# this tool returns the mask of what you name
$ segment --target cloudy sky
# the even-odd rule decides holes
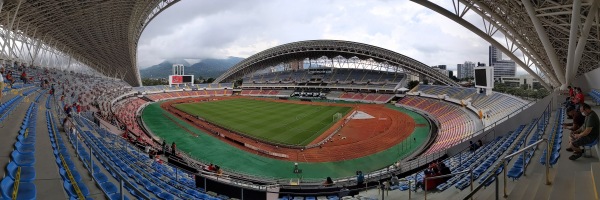
[[[143,68],[157,64],[166,59],[177,58],[193,59],[224,58],[229,56],[246,57],[271,47],[295,41],[318,39],[333,39],[360,42],[386,48],[413,58],[430,65],[446,65],[454,71],[457,64],[469,61],[488,63],[488,43],[463,27],[448,19],[415,3],[405,0],[252,0],[237,1],[201,0],[182,0],[161,13],[145,29],[138,44],[138,67]],[[481,19],[470,13],[467,17],[476,23]],[[439,0],[447,8],[452,8],[451,1]]]

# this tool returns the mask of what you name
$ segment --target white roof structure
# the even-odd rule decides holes
[[[137,86],[141,84],[139,72],[136,63],[137,42],[146,25],[159,13],[180,0],[123,0],[117,1],[89,0],[0,0],[0,32],[3,38],[2,50],[0,55],[4,59],[39,65],[58,65],[56,60],[61,60],[63,66],[68,63],[68,67],[75,63],[89,67],[107,76],[121,78],[133,86]],[[63,59],[55,59],[50,57],[63,57]]]
[[[600,55],[600,16],[598,12],[600,1],[596,0],[464,0],[452,1],[454,7],[446,8],[428,0],[410,0],[416,3],[428,8],[452,20],[473,32],[501,50],[506,55],[542,83],[546,88],[565,87],[573,82],[576,77],[599,67]],[[470,13],[474,13],[481,17],[481,20],[470,22],[464,17]]]

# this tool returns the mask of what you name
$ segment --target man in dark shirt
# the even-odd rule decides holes
[[[572,123],[564,123],[562,124],[564,129],[567,129],[573,131],[577,130],[584,124],[585,118],[576,108],[575,110],[575,106],[569,106],[567,109],[567,114],[569,117],[573,119]]]
[[[573,151],[574,154],[569,157],[570,160],[575,160],[582,156],[584,150],[579,147],[584,145],[589,144],[595,141],[598,137],[600,129],[600,121],[597,114],[593,111],[589,105],[584,103],[580,107],[581,114],[586,117],[585,121],[583,126],[577,130],[573,131],[570,136],[571,140],[570,141],[570,146],[572,147],[567,148],[567,151]]]

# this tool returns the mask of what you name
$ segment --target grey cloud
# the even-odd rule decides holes
[[[206,58],[236,56],[246,57],[270,47],[290,42],[312,39],[339,39],[360,42],[383,47],[417,59],[429,65],[445,64],[451,67],[466,60],[487,62],[487,43],[472,33],[440,15],[408,1],[382,1],[338,0],[316,1],[305,0],[293,1],[272,1],[264,0],[242,1],[210,1],[184,0],[167,9],[153,20],[142,35],[138,49],[138,65],[143,68],[170,58]]]

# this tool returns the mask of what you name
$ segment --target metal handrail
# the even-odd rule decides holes
[[[424,199],[427,200],[427,180],[430,179],[436,179],[449,177],[462,174],[469,173],[470,173],[470,187],[472,192],[473,190],[473,168],[469,168],[471,169],[461,171],[459,172],[443,175],[436,176],[432,177],[424,177],[423,181],[424,185]],[[410,186],[409,189],[410,191]],[[415,186],[416,188],[416,185]]]
[[[507,176],[506,171],[507,160],[521,153],[523,153],[523,157],[525,151],[534,147],[538,148],[537,147],[537,145],[542,142],[545,142],[547,146],[546,153],[545,167],[546,169],[545,175],[546,181],[546,185],[550,185],[551,183],[549,179],[549,171],[550,147],[550,143],[548,139],[544,138],[542,138],[542,139],[518,151],[505,157],[503,160],[503,164],[504,170],[503,169],[504,179],[504,198],[508,197],[507,193],[506,192],[506,180]],[[527,165],[523,165],[523,174],[525,177],[525,173]],[[522,158],[525,160],[525,157]]]
[[[504,198],[509,197],[506,193],[507,165],[507,161],[516,155],[523,154],[524,158],[523,172],[523,176],[525,176],[526,168],[527,166],[525,162],[525,157],[524,153],[528,150],[538,146],[540,143],[544,142],[547,144],[546,155],[546,159],[545,166],[546,170],[545,174],[546,180],[546,185],[550,185],[551,183],[549,179],[549,172],[550,144],[547,138],[542,138],[542,139],[515,152],[506,156],[502,160],[502,165],[498,165],[493,171],[497,171],[500,166],[503,166],[503,172],[504,178],[503,183],[503,188]],[[494,173],[494,175],[489,177],[482,182],[485,183],[489,182],[492,178],[496,177],[495,199],[498,199],[499,188],[498,183],[498,178],[499,174]],[[476,193],[486,184],[481,184],[469,193],[464,199],[468,199],[473,197],[475,193]]]

